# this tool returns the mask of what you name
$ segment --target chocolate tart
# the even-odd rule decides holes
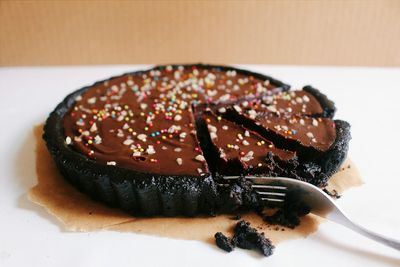
[[[243,174],[284,175],[322,185],[339,167],[346,155],[350,136],[348,123],[341,121],[331,121],[335,111],[334,103],[314,88],[306,87],[301,91],[288,91],[291,87],[271,77],[232,67],[198,64],[159,66],[148,70],[129,73],[102,81],[76,91],[67,96],[49,116],[44,127],[44,137],[48,149],[62,175],[76,187],[93,198],[136,215],[163,215],[167,216],[182,215],[211,214],[252,208],[258,204],[257,196],[252,192],[250,182],[240,179],[227,186],[220,183],[222,174]],[[253,106],[256,113],[264,113],[275,118],[281,123],[290,117],[299,116],[308,121],[318,120],[336,125],[335,132],[326,138],[328,142],[321,151],[318,147],[306,144],[296,137],[288,138],[284,134],[268,131],[271,127],[262,124],[255,118],[249,118],[241,109]],[[252,153],[243,155],[243,150],[224,159],[219,148],[227,145],[226,140],[235,141],[239,134],[251,139]],[[294,100],[298,97],[312,99],[313,106],[274,111],[271,107],[275,102],[280,107],[293,104],[286,95],[295,94]],[[213,119],[218,131],[224,131],[222,127],[227,124],[232,130],[226,132],[226,139],[214,143],[209,121]],[[257,165],[253,164],[253,156],[257,156]],[[256,103],[265,103],[256,110]],[[325,128],[319,131],[322,135],[327,132]]]

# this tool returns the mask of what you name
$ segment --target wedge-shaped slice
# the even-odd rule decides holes
[[[258,112],[256,117],[254,118],[248,115],[251,110],[245,110],[242,112],[238,112],[233,109],[228,109],[228,114],[235,114],[238,119],[244,122],[245,125],[254,130],[261,133],[275,143],[279,147],[297,151],[302,150],[313,152],[317,154],[328,150],[336,139],[336,133],[334,121],[324,118],[315,118],[304,116],[279,116],[273,113]]]
[[[303,88],[303,90],[289,91],[283,91],[272,94],[265,94],[264,96],[238,101],[234,104],[235,109],[239,111],[243,109],[251,111],[248,115],[254,119],[257,115],[258,112],[264,112],[273,113],[277,115],[303,115],[315,117],[325,117],[332,118],[336,109],[332,101],[331,101],[323,94],[316,89],[308,86]],[[220,113],[223,113],[226,106],[219,105],[217,108]]]
[[[254,132],[247,129],[240,125],[222,118],[207,110],[203,117],[206,126],[208,130],[210,150],[214,151],[213,158],[208,162],[214,162],[216,172],[226,175],[233,174],[262,174],[274,176],[279,175],[284,175],[286,171],[294,168],[297,164],[297,160],[296,153],[281,149],[275,147],[273,143]]]

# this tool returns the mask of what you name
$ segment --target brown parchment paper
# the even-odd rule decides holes
[[[109,230],[125,232],[132,232],[180,239],[197,240],[209,242],[214,242],[213,236],[216,231],[230,233],[235,223],[231,215],[221,215],[214,217],[204,217],[186,218],[182,217],[168,218],[163,217],[149,218],[141,218],[133,217],[120,210],[107,207],[100,203],[94,201],[71,186],[59,173],[41,137],[43,125],[34,127],[34,133],[37,141],[36,152],[36,167],[38,184],[29,190],[28,195],[30,200],[42,206],[51,214],[57,218],[67,231],[88,231]],[[251,212],[242,214],[242,218],[250,222],[252,226],[262,231],[275,243],[285,240],[304,237],[316,231],[320,222],[324,221],[320,217],[310,214],[302,218],[301,224],[294,230],[281,227],[271,226],[262,221],[260,217]],[[350,160],[346,160],[339,172],[331,178],[328,186],[329,190],[335,189],[339,194],[349,188],[361,185],[363,182],[355,166]]]

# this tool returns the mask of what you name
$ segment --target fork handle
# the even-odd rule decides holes
[[[389,237],[386,237],[382,235],[365,228],[362,226],[353,222],[349,219],[345,217],[338,220],[332,220],[364,236],[376,241],[385,245],[393,248],[397,250],[400,250],[400,241]]]

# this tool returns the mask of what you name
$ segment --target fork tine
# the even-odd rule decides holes
[[[271,192],[260,191],[256,191],[257,193],[261,195],[272,196],[280,196],[285,197],[286,194],[285,193]]]
[[[244,176],[236,175],[231,175],[227,176],[223,176],[223,179],[229,180],[234,179],[239,179],[240,177],[244,177],[246,179],[266,179],[273,178],[275,177],[260,176],[248,175]]]
[[[284,199],[280,199],[268,198],[261,198],[262,201],[271,202],[279,203],[283,203],[284,201]]]
[[[265,176],[261,176],[247,175],[248,176],[244,176],[244,178],[249,179],[266,179],[275,178],[273,177]]]
[[[260,191],[256,190],[256,193],[261,196],[261,200],[268,203],[276,203],[274,204],[283,203],[285,200],[286,193],[277,192],[265,191]]]
[[[223,176],[223,179],[228,180],[237,179],[243,176]]]
[[[265,185],[257,184],[253,184],[252,187],[258,189],[270,189],[285,190],[288,188],[284,186],[279,186]]]

